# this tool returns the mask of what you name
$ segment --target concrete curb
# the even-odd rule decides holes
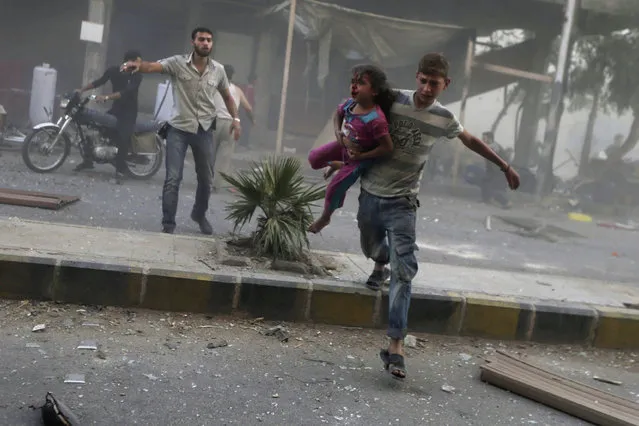
[[[170,311],[183,311],[214,314],[242,312],[272,320],[313,322],[356,327],[384,327],[388,316],[388,297],[386,293],[370,291],[360,284],[317,279],[310,280],[277,274],[206,274],[112,264],[60,260],[55,258],[0,254],[0,298],[49,300],[68,303],[130,307]],[[553,343],[589,345],[601,348],[639,349],[639,312],[620,308],[542,301],[521,300],[476,294],[415,290],[409,316],[410,330],[430,333]]]

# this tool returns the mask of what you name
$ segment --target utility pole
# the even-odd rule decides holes
[[[572,39],[577,13],[579,9],[579,0],[566,0],[566,5],[564,13],[564,21],[562,29],[556,72],[552,85],[548,116],[538,174],[537,198],[540,199],[544,193],[547,183],[554,178],[553,169],[553,163],[560,122],[563,111],[564,104],[565,84],[571,55]]]
[[[283,139],[285,118],[287,94],[288,90],[289,79],[293,39],[294,33],[294,27],[296,15],[296,10],[297,0],[290,0],[288,30],[285,55],[285,59],[283,76],[281,100],[280,107],[276,141],[276,154],[280,154],[282,151],[282,143]]]

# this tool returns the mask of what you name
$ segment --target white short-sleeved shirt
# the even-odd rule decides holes
[[[229,83],[223,65],[211,59],[204,72],[200,74],[192,63],[192,54],[190,55],[178,55],[163,59],[158,62],[162,65],[162,73],[170,76],[173,89],[173,98],[174,102],[173,115],[169,122],[170,125],[180,130],[190,133],[197,133],[199,125],[206,130],[210,129],[217,115],[214,99],[214,95],[219,91],[228,89]]]

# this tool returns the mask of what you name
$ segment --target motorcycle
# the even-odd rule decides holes
[[[49,122],[36,125],[25,139],[22,148],[22,158],[29,169],[38,173],[51,173],[63,165],[71,150],[73,131],[75,131],[74,141],[84,158],[91,158],[98,164],[113,164],[118,150],[116,144],[117,130],[117,119],[112,115],[85,108],[89,102],[98,99],[95,95],[82,98],[78,92],[62,96],[60,106],[65,112],[55,123]],[[161,167],[164,154],[165,141],[162,135],[163,122],[137,120],[130,150],[126,160],[126,173],[134,179],[148,179],[155,175]],[[38,155],[53,161],[45,165],[37,163]]]

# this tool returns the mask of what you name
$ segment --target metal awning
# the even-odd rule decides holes
[[[399,67],[413,64],[417,58],[429,51],[437,50],[454,38],[464,33],[470,33],[474,31],[460,26],[421,21],[416,21],[374,14],[314,0],[298,1],[295,24],[296,30],[309,40],[320,40],[320,45],[327,44],[341,52],[345,56],[356,52],[369,61]],[[278,14],[288,19],[290,1],[287,0],[267,10],[264,15]]]
[[[581,0],[580,8],[582,9],[600,13],[604,13],[608,15],[622,15],[639,13],[639,0]],[[540,0],[542,1],[564,5],[567,0]]]

